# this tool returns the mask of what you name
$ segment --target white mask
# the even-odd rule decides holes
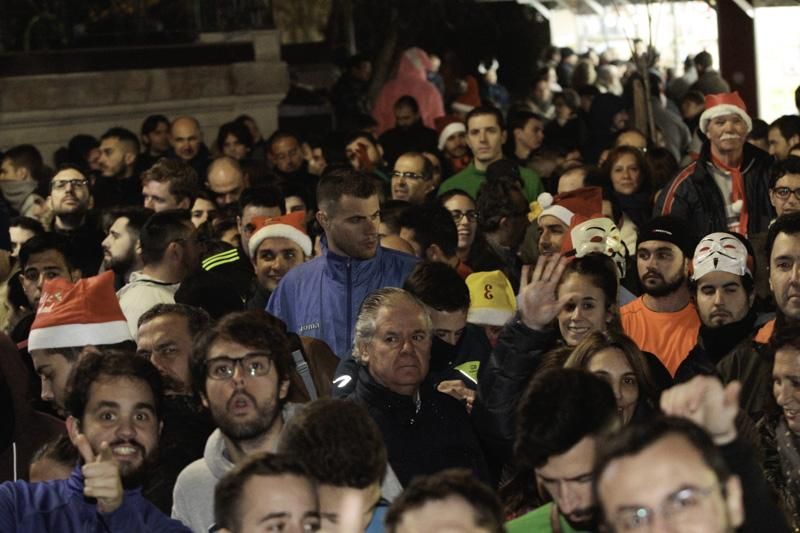
[[[725,272],[740,276],[747,274],[752,274],[747,267],[748,252],[744,244],[736,237],[727,233],[717,232],[708,235],[701,240],[694,252],[692,280],[698,280],[708,273],[716,271]]]
[[[571,231],[570,235],[577,257],[582,257],[590,253],[601,253],[612,258],[618,270],[618,275],[620,279],[624,278],[626,271],[626,248],[621,239],[620,232],[612,220],[602,217],[587,220],[575,226]]]

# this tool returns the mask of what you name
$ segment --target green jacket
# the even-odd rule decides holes
[[[510,521],[505,524],[507,533],[552,533],[551,516],[553,512],[553,502],[544,505],[528,513]],[[573,529],[563,516],[559,514],[559,518],[561,533],[585,533],[580,531]]]

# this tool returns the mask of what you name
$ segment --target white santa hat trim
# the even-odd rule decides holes
[[[443,150],[446,142],[450,136],[460,132],[466,132],[466,128],[464,124],[460,122],[452,122],[445,127],[441,132],[438,139],[438,149]]]
[[[257,230],[250,239],[248,245],[251,257],[254,258],[259,247],[264,240],[268,238],[285,238],[290,240],[297,244],[302,250],[306,256],[311,256],[312,252],[312,244],[310,238],[304,233],[298,229],[288,224],[270,224]]]
[[[741,108],[732,104],[719,104],[704,111],[701,115],[699,123],[700,129],[703,134],[707,134],[708,125],[711,120],[720,116],[734,114],[738,115],[746,124],[748,134],[752,129],[752,120],[748,114]]]
[[[568,209],[560,205],[551,205],[542,211],[537,218],[537,222],[540,221],[543,216],[552,216],[556,218],[567,226],[571,225],[571,221],[574,216],[574,213]]]
[[[126,320],[85,324],[80,323],[66,324],[33,329],[31,330],[28,341],[28,351],[72,347],[83,347],[89,345],[106,345],[115,344],[129,340],[133,341]]]
[[[482,307],[480,308],[470,308],[467,317],[467,322],[472,324],[496,326],[503,326],[515,315],[514,311],[503,309]]]

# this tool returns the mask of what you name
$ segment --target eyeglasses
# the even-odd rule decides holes
[[[272,359],[266,354],[251,354],[243,357],[234,359],[226,357],[220,357],[212,359],[206,362],[206,374],[208,378],[215,380],[228,380],[234,377],[237,366],[241,366],[243,374],[252,377],[267,375],[271,369],[272,363]]]
[[[465,216],[469,222],[474,222],[478,220],[479,216],[478,212],[474,210],[465,211],[463,212],[459,210],[451,210],[450,212],[453,219],[458,224]]]
[[[52,190],[65,190],[69,184],[73,189],[79,188],[83,188],[87,187],[89,183],[87,179],[73,179],[71,180],[62,180],[52,181],[51,186]]]
[[[695,523],[697,517],[705,512],[703,505],[707,498],[714,492],[718,484],[707,488],[693,487],[685,487],[667,496],[661,505],[658,512],[648,507],[638,507],[624,508],[616,512],[611,524],[616,533],[639,532],[651,531],[656,514],[660,514],[665,521],[676,527],[676,530],[683,530],[680,526]]]
[[[417,180],[424,180],[426,181],[430,179],[425,177],[424,175],[412,172],[406,172],[394,171],[390,174],[392,178],[401,178]]]
[[[800,188],[793,189],[786,187],[776,187],[772,189],[774,194],[779,198],[783,200],[787,200],[792,193],[796,197],[794,198],[800,201]]]

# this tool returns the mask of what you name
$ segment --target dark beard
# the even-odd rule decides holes
[[[572,528],[577,531],[592,531],[590,532],[598,531],[599,520],[598,519],[598,509],[594,506],[591,510],[591,518],[578,522],[570,520],[567,516],[563,515],[564,519],[569,523]]]
[[[117,259],[111,258],[108,267],[116,274],[120,276],[124,276],[129,272],[132,267],[134,263],[135,258],[132,252],[125,257],[121,259]]]
[[[256,407],[257,417],[252,421],[244,423],[235,422],[229,418],[225,411],[221,412],[213,408],[211,410],[212,418],[224,435],[235,441],[242,441],[254,439],[262,436],[270,429],[281,412],[277,399],[266,406],[259,407],[254,398],[249,394],[243,391],[240,394],[247,396],[253,403]]]
[[[151,473],[155,471],[158,461],[158,450],[154,449],[149,455],[145,455],[142,464],[136,469],[124,474],[120,471],[121,482],[125,491],[144,486],[150,478]]]
[[[686,284],[686,276],[682,274],[681,276],[674,281],[669,283],[665,283],[659,287],[651,288],[643,283],[642,285],[645,293],[653,297],[658,298],[668,296],[674,293]]]

